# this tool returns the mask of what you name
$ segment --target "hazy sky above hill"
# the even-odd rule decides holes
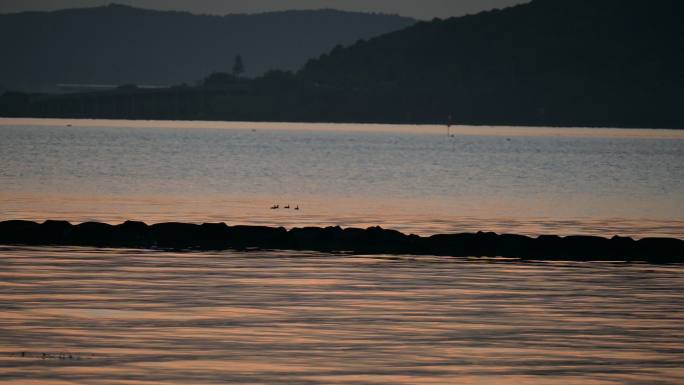
[[[53,10],[67,8],[86,7],[104,5],[112,2],[153,9],[168,10],[181,10],[196,13],[218,14],[237,13],[248,13],[294,9],[307,9],[332,8],[353,11],[393,13],[423,19],[429,19],[435,17],[443,18],[478,12],[483,10],[506,7],[512,5],[528,2],[530,0],[251,0],[247,1],[243,0],[0,0],[0,13],[10,13],[33,10]]]

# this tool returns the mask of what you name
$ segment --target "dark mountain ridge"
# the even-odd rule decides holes
[[[682,126],[683,119],[678,115],[684,105],[683,70],[684,2],[673,0],[642,1],[638,0],[535,0],[528,4],[457,18],[420,23],[405,29],[334,51],[308,63],[299,76],[328,87],[350,86],[371,92],[367,102],[376,104],[371,114],[385,118],[396,110],[406,111],[418,122],[451,115],[459,121],[499,124],[552,124],[642,126]],[[378,96],[375,92],[384,95],[382,103],[374,102]]]
[[[350,44],[361,38],[367,38],[405,27],[414,23],[413,19],[390,15],[356,13],[331,10],[274,12],[259,14],[238,14],[222,16],[197,15],[185,12],[158,11],[113,4],[108,6],[47,12],[30,12],[0,15],[0,42],[6,60],[0,61],[0,84],[8,89],[33,88],[61,83],[169,85],[195,81],[213,71],[229,71],[237,54],[244,57],[247,75],[259,75],[270,69],[297,70],[310,58],[327,51],[338,44]]]
[[[639,0],[535,0],[528,4],[457,18],[418,23],[410,27],[344,47],[340,45],[328,53],[310,61],[297,73],[274,71],[253,79],[236,78],[226,74],[209,76],[201,86],[163,90],[122,89],[107,93],[85,94],[60,97],[18,94],[7,95],[0,100],[0,114],[8,116],[85,117],[164,119],[190,119],[410,123],[446,123],[449,119],[460,124],[684,128],[684,51],[682,44],[684,33],[684,2],[676,0],[658,0],[646,2]]]

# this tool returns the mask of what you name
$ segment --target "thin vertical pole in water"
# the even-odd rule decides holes
[[[452,115],[450,114],[448,115],[447,124],[447,136],[451,136],[450,132],[450,128],[452,124]]]
[[[448,115],[447,126],[447,135],[450,139],[451,137],[452,147],[452,151],[456,150],[455,149],[455,144],[453,139],[453,135],[450,134],[450,128],[452,124],[452,115],[450,114]]]

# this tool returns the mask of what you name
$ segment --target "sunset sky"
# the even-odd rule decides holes
[[[484,10],[504,7],[527,2],[527,0],[375,0],[252,0],[248,1],[238,0],[197,0],[193,1],[181,0],[2,0],[0,4],[0,13],[9,13],[32,10],[53,10],[66,8],[87,7],[116,3],[154,9],[190,11],[194,13],[220,14],[237,13],[248,13],[294,9],[307,9],[332,8],[353,11],[376,12],[397,14],[424,19],[439,17],[443,18],[478,12]]]

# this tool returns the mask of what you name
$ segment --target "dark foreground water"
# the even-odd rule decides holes
[[[421,257],[360,256],[295,253],[180,253],[80,248],[0,248],[0,384],[375,384],[684,384],[684,266],[607,263],[542,263]]]

